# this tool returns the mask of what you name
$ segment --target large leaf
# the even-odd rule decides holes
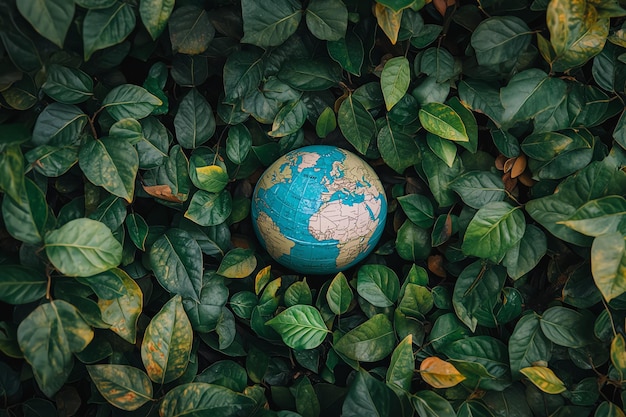
[[[490,203],[481,208],[472,219],[469,224],[464,237],[462,248],[464,253],[482,258],[492,259],[497,263],[503,258],[507,251],[521,240],[524,234],[526,226],[525,219],[520,207],[514,207],[507,203],[499,201]]]
[[[526,23],[520,18],[513,16],[495,16],[482,21],[476,28],[472,34],[471,39],[471,44],[476,54],[476,59],[480,65],[495,65],[512,59],[516,59],[529,45],[532,37],[532,32]]]
[[[93,96],[93,80],[89,75],[77,69],[53,64],[49,67],[46,80],[42,87],[48,96],[59,102],[67,104],[74,104],[84,102]]]
[[[410,81],[410,67],[408,59],[402,56],[400,57],[394,57],[386,62],[381,74],[381,87],[387,110],[389,110],[397,104],[407,92]]]
[[[177,417],[184,416],[196,416],[207,415],[224,417],[238,415],[246,415],[253,411],[256,404],[253,398],[235,392],[228,388],[217,385],[200,382],[195,382],[177,386],[166,394],[161,402],[159,410],[160,415],[165,416]]]
[[[393,351],[395,344],[395,336],[392,324],[386,316],[382,314],[377,314],[365,322],[350,331],[338,340],[334,347],[337,351],[350,359],[366,362],[375,362],[386,357]]]
[[[15,4],[22,15],[34,27],[36,31],[62,49],[68,29],[69,29],[74,15],[74,6],[73,2],[64,0],[39,0],[35,1],[29,0],[17,0]]]
[[[262,47],[267,47],[280,45],[296,31],[302,16],[301,3],[295,0],[278,0],[273,2],[271,8],[267,8],[267,5],[261,0],[242,0],[241,4],[243,23],[244,36],[241,40],[241,42],[253,44]]]
[[[552,343],[542,332],[540,326],[540,317],[535,314],[528,314],[520,318],[513,331],[509,340],[508,345],[509,357],[512,375],[515,380],[519,378],[521,369],[531,366],[535,363],[543,362],[547,363],[551,359]]]
[[[412,403],[417,413],[422,417],[456,417],[456,414],[450,403],[445,399],[433,391],[419,391],[412,395],[411,398]]]
[[[465,142],[469,141],[467,130],[461,118],[454,109],[444,104],[438,103],[428,103],[419,110],[419,118],[422,125],[426,130],[440,137],[454,141]]]
[[[103,272],[120,264],[122,257],[122,245],[117,241],[108,227],[100,222],[85,218],[79,218],[68,222],[60,228],[52,231],[45,236],[45,247],[46,253],[52,264],[62,273],[69,276],[77,276],[84,277]]]
[[[491,202],[504,200],[506,195],[504,184],[500,176],[488,171],[471,171],[462,175],[452,182],[450,186],[454,191],[458,193],[464,203],[473,208],[479,209]]]
[[[36,184],[29,179],[25,179],[24,183],[25,187],[25,192],[21,199],[17,201],[7,195],[2,202],[2,216],[5,226],[7,232],[16,239],[26,243],[37,244],[42,243],[44,234],[49,226],[49,220],[54,222],[54,218],[49,219],[49,209],[45,196]]]
[[[394,304],[397,300],[400,289],[400,285],[399,280],[395,272],[390,268],[383,265],[364,265],[358,270],[356,288],[359,295],[376,307],[388,307]]]
[[[206,142],[213,136],[216,128],[216,124],[212,109],[210,105],[202,95],[194,88],[182,99],[174,120],[174,124],[178,143],[184,148],[190,149],[194,149]]]
[[[190,55],[196,55],[200,54],[206,50],[210,44],[214,36],[215,30],[209,19],[207,11],[205,9],[192,5],[188,5],[176,9],[172,14],[169,20],[169,27],[170,39],[174,52]]]
[[[363,105],[350,94],[341,104],[337,116],[337,121],[340,129],[345,138],[362,154],[366,153],[370,143],[376,134],[376,126],[373,118]]]
[[[140,315],[143,309],[143,293],[137,282],[130,277],[127,273],[120,269],[112,269],[103,276],[100,274],[87,278],[87,282],[95,289],[99,297],[98,304],[101,314],[102,320],[109,324],[111,330],[123,339],[132,344],[136,343],[137,331],[137,323]]]
[[[0,300],[6,303],[16,305],[29,303],[37,300],[46,295],[47,279],[39,271],[25,266],[17,265],[0,265]]]
[[[342,1],[326,0],[311,0],[306,10],[306,20],[307,26],[313,35],[319,39],[329,41],[337,41],[345,36],[348,20],[348,10]]]
[[[193,334],[191,324],[184,310],[181,297],[177,295],[165,304],[157,314],[153,317],[145,331],[141,346],[141,355],[144,366],[150,379],[160,385],[173,381],[182,375],[188,366],[193,340]]]
[[[86,367],[89,375],[100,393],[109,402],[122,410],[131,411],[135,410],[152,399],[153,393],[153,389],[151,381],[145,373],[136,367],[126,365],[108,364],[102,364],[100,365],[93,365]]]
[[[528,378],[540,390],[549,394],[558,394],[567,390],[563,382],[556,376],[552,370],[546,367],[536,366],[521,368],[520,372]]]
[[[98,140],[88,137],[83,143],[79,151],[79,164],[84,174],[93,184],[101,186],[113,194],[130,202],[134,199],[135,179],[139,166],[139,157],[135,148],[127,142],[113,137],[108,137]]]
[[[259,85],[263,74],[263,63],[261,51],[257,49],[238,51],[229,56],[224,66],[223,75],[223,79],[225,95],[226,102],[234,102],[247,94]]]
[[[32,133],[32,142],[36,145],[43,145],[47,144],[56,145],[71,145],[78,139],[80,134],[87,123],[87,115],[79,108],[75,106],[58,103],[52,103],[45,108],[39,115]]]
[[[456,385],[466,379],[452,364],[437,357],[428,357],[423,360],[420,365],[420,375],[424,381],[435,388],[448,388]]]
[[[623,234],[619,232],[614,232],[595,237],[591,250],[591,265],[593,278],[595,283],[607,302],[616,297],[626,292],[626,240]]]
[[[163,104],[159,98],[151,94],[145,89],[139,86],[131,84],[122,84],[112,89],[105,97],[102,103],[102,107],[107,109],[108,113],[116,120],[120,120],[128,118],[141,119],[148,116],[156,108]]]
[[[84,55],[85,61],[89,60],[93,53],[97,51],[123,42],[128,35],[132,32],[136,24],[135,14],[132,7],[128,4],[123,2],[118,2],[111,7],[103,9],[90,9],[85,16],[83,23],[83,33]]]
[[[175,0],[143,0],[140,4],[139,11],[141,19],[153,40],[156,40],[165,28],[169,19],[175,3]]]
[[[342,272],[338,272],[329,285],[326,294],[326,300],[332,312],[338,315],[343,314],[347,312],[353,299],[353,293],[351,288],[349,285],[345,276]]]
[[[40,305],[27,316],[20,324],[17,331],[17,340],[26,360],[31,366],[39,387],[48,397],[52,397],[65,383],[73,367],[73,354],[82,351],[91,341],[94,335],[93,330],[84,320],[76,308],[63,300],[55,300],[48,303]]]
[[[609,196],[589,201],[583,205],[567,220],[561,223],[579,232],[589,236],[599,236],[617,231],[620,224],[626,215],[626,199],[621,196]]]
[[[201,249],[197,242],[185,230],[172,228],[157,239],[150,249],[150,264],[157,279],[162,286],[170,292],[188,298],[199,301],[202,287],[202,254]]]
[[[354,379],[350,386],[344,402],[342,406],[342,417],[378,416],[383,417],[392,417],[400,415],[400,403],[394,391],[382,382],[378,380],[361,368],[356,374]]]
[[[320,345],[324,340],[329,332],[325,324],[319,311],[315,307],[300,304],[290,307],[283,311],[275,317],[265,323],[272,327],[276,332],[280,334],[285,344],[294,349],[298,350],[313,349]]]
[[[588,344],[592,341],[591,329],[593,328],[592,322],[590,316],[566,307],[554,306],[546,310],[541,316],[540,323],[542,331],[547,338],[556,344],[563,346],[574,348],[582,347]]]

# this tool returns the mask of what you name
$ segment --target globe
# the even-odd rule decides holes
[[[365,258],[373,249],[382,235],[386,219],[387,205],[384,189],[374,170],[364,161],[353,153],[337,147],[324,145],[312,145],[293,150],[276,160],[260,177],[253,192],[251,212],[253,227],[261,244],[277,262],[297,272],[308,274],[328,274],[347,269]]]

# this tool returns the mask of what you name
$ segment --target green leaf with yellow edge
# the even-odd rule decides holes
[[[113,235],[110,229],[103,223],[85,218],[80,218],[68,222],[60,228],[49,232],[45,237],[45,250],[50,261],[63,275],[86,277],[105,271],[120,264],[122,257],[122,246]]]
[[[385,380],[387,384],[393,384],[403,389],[408,392],[410,390],[415,366],[415,360],[412,347],[413,343],[412,334],[408,334],[396,347],[392,354],[389,367],[387,371]]]
[[[408,59],[403,56],[399,56],[390,59],[386,62],[381,74],[381,87],[386,107],[388,111],[398,103],[407,92],[410,82],[410,65]]]
[[[262,269],[257,273],[255,277],[254,284],[255,294],[259,295],[264,288],[270,281],[272,277],[271,274],[271,264]]]
[[[252,274],[257,265],[257,261],[253,249],[235,248],[226,253],[217,270],[218,274],[228,278],[244,278]]]
[[[300,304],[288,308],[277,315],[277,316],[266,322],[266,325],[270,326],[281,336],[284,343],[291,348],[298,350],[302,350],[313,349],[319,346],[325,339],[329,332],[319,311],[315,307],[308,305]]]
[[[375,362],[388,356],[393,350],[395,346],[395,334],[392,324],[384,314],[376,314],[368,320],[347,333],[336,342],[334,346],[335,350],[350,359],[365,362]]]
[[[345,276],[342,272],[338,272],[330,283],[326,295],[326,299],[331,310],[335,314],[340,315],[347,312],[353,299],[353,292]]]
[[[88,325],[74,306],[63,300],[54,300],[48,303],[40,305],[21,321],[17,330],[17,340],[26,360],[30,364],[39,388],[49,397],[53,397],[62,387],[67,380],[73,367],[73,353],[78,353],[87,347],[92,340],[94,335],[93,329]]]
[[[420,365],[420,374],[423,380],[434,388],[449,388],[454,386],[466,379],[452,364],[435,356],[424,358]]]
[[[195,168],[197,181],[195,181],[200,189],[210,192],[215,193],[222,191],[229,182],[229,178],[228,174],[222,166],[218,165],[209,165]]]
[[[94,52],[123,42],[135,27],[136,23],[135,14],[132,5],[122,2],[117,2],[113,6],[103,9],[90,9],[87,13],[83,21],[83,33],[84,56],[85,62],[89,60]]]
[[[590,201],[581,206],[568,220],[559,222],[577,231],[586,235],[595,237],[606,234],[616,232],[621,222],[623,222],[626,215],[626,200],[623,196],[608,196]]]
[[[451,107],[441,103],[426,103],[419,111],[419,118],[422,125],[427,131],[448,140],[463,142],[469,142],[469,137],[465,126],[460,116]]]
[[[141,357],[145,368],[150,379],[161,385],[172,381],[182,376],[188,366],[193,340],[193,330],[182,304],[182,298],[177,294],[166,303],[150,322],[145,331],[141,346]]]
[[[402,10],[396,11],[379,3],[375,3],[374,14],[380,27],[387,36],[391,42],[394,46],[398,40],[398,36],[401,25],[402,15]]]
[[[200,54],[206,50],[213,39],[215,32],[215,28],[211,23],[208,16],[207,10],[193,5],[186,5],[176,9],[170,17],[168,22],[170,38],[173,52],[176,52],[188,55],[196,55]]]
[[[139,11],[142,22],[153,40],[156,40],[166,27],[175,4],[175,0],[141,0],[139,7]]]
[[[623,234],[619,232],[614,232],[596,237],[593,242],[591,250],[591,267],[593,278],[598,288],[607,302],[617,297],[626,292],[626,240]]]
[[[99,298],[98,302],[98,306],[101,312],[102,320],[110,325],[109,329],[131,344],[136,342],[137,326],[137,322],[143,309],[143,293],[137,282],[130,277],[126,272],[120,269],[112,271],[113,275],[108,277],[116,284],[115,288],[109,287],[109,294],[112,288],[116,293],[110,294],[111,299]]]
[[[87,366],[87,370],[93,382],[100,393],[107,401],[116,407],[126,411],[132,411],[137,409],[147,402],[152,400],[153,392],[153,387],[151,382],[146,373],[133,366],[113,364],[100,364]]]
[[[542,391],[549,394],[558,394],[567,390],[563,382],[556,376],[552,370],[546,367],[536,366],[532,366],[520,369],[520,372],[524,375],[538,388]]]
[[[188,209],[183,216],[202,226],[215,226],[224,223],[232,212],[232,198],[230,193],[226,188],[216,193],[208,192],[203,190],[199,190],[193,194]]]
[[[603,401],[597,408],[594,414],[594,417],[625,417],[626,415],[622,409],[617,405],[609,401]]]
[[[159,412],[161,416],[181,417],[182,416],[221,416],[250,415],[257,405],[254,399],[243,394],[238,393],[228,388],[217,385],[201,382],[194,382],[177,386],[168,392],[163,398],[160,403]]]
[[[610,348],[610,355],[611,361],[613,365],[620,372],[623,380],[626,373],[626,342],[623,335],[621,333],[617,333],[613,338]]]

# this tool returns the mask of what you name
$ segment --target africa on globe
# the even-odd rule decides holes
[[[270,256],[283,265],[297,272],[311,274],[328,274],[347,269],[365,258],[375,247],[384,229],[387,207],[385,192],[379,179],[372,167],[353,153],[337,147],[325,145],[311,145],[291,151],[278,159],[264,172],[257,182],[252,199],[252,221],[257,237]]]

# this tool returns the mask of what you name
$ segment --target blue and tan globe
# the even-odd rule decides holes
[[[387,205],[384,189],[374,170],[358,156],[337,146],[313,145],[291,151],[274,162],[261,176],[254,190],[252,202],[252,214],[253,226],[260,241],[267,251],[276,261],[297,272],[309,274],[325,274],[334,273],[351,267],[366,257],[376,245],[383,231],[386,217]]]

